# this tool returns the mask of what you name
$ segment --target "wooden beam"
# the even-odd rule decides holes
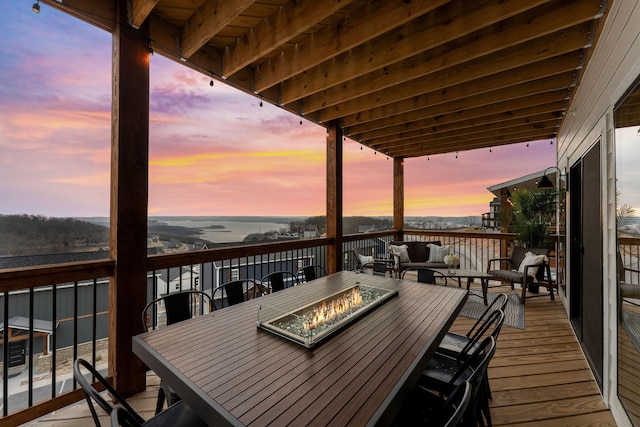
[[[147,302],[146,257],[149,144],[149,72],[150,54],[148,48],[148,28],[142,27],[140,31],[134,30],[127,22],[127,0],[119,0],[119,22],[113,35],[113,82],[111,171],[110,242],[110,256],[116,263],[115,273],[110,280],[109,303],[109,372],[114,378],[114,388],[125,397],[145,390],[146,367],[140,360],[132,355],[131,346],[132,337],[143,332],[140,315]]]
[[[191,58],[195,53],[224,28],[235,18],[256,1],[254,0],[205,0],[203,4],[198,8],[194,14],[184,25],[182,29],[181,39],[181,55],[185,58]]]
[[[115,30],[116,16],[116,1],[75,0],[66,0],[62,1],[54,0],[41,0],[41,2],[46,4],[51,7],[70,15],[111,33]]]
[[[327,265],[329,273],[341,271],[343,266],[342,247],[343,225],[342,227],[343,205],[343,133],[337,121],[333,121],[327,128],[327,150],[326,159],[327,165],[326,208],[327,230],[327,237],[334,239],[333,243],[327,247]]]
[[[138,29],[150,14],[153,9],[157,4],[159,0],[132,0],[131,25]]]
[[[555,138],[557,132],[557,128],[552,130],[548,129],[534,130],[529,130],[515,134],[483,137],[471,139],[448,141],[442,141],[437,143],[431,142],[428,139],[421,142],[416,142],[413,146],[390,152],[388,155],[396,157],[414,157],[464,151],[485,148],[497,147],[503,145]]]
[[[383,151],[391,147],[396,148],[403,144],[403,141],[410,141],[415,138],[431,138],[433,139],[452,134],[462,137],[495,129],[506,129],[513,127],[524,125],[530,125],[534,126],[551,121],[557,122],[562,116],[563,105],[556,105],[548,112],[544,112],[528,114],[517,114],[513,117],[505,118],[501,115],[502,119],[489,120],[485,121],[481,119],[464,122],[458,122],[448,125],[414,130],[376,138],[366,141],[360,141],[374,149]]]
[[[547,0],[539,0],[528,2],[511,2],[505,3],[489,2],[480,7],[470,8],[467,1],[466,7],[461,7],[455,1],[420,19],[415,20],[403,27],[398,27],[384,36],[360,45],[305,72],[301,73],[282,83],[282,102],[286,104],[321,91],[333,86],[339,86],[333,90],[338,90],[347,82],[359,77],[363,78],[372,71],[379,70],[386,77],[387,68],[393,64],[399,64],[385,81],[390,81],[403,71],[413,72],[410,66],[404,67],[402,61],[446,43],[463,37],[547,2]],[[416,76],[428,74],[426,67],[416,71]],[[440,62],[442,59],[439,54],[437,60],[430,63]],[[345,87],[347,93],[351,92],[351,87]],[[405,81],[409,78],[402,77],[400,81]],[[308,113],[307,106],[305,100],[305,112]]]
[[[393,222],[395,230],[400,230],[400,234],[404,229],[404,158],[395,156],[393,166]]]
[[[347,5],[354,0],[333,0],[329,1],[304,0],[288,2],[258,24],[225,50],[223,55],[221,76],[225,79],[239,70],[280,47]]]
[[[386,1],[369,2],[358,11],[350,15],[340,22],[320,30],[307,40],[290,51],[284,51],[279,56],[256,68],[255,85],[256,92],[260,92],[315,66],[330,58],[334,57],[385,33],[390,30],[429,12],[448,2],[448,0],[416,0],[409,2],[405,0],[390,0]]]
[[[478,132],[472,131],[466,134],[462,131],[457,131],[447,132],[437,135],[424,135],[397,141],[388,143],[383,146],[376,148],[383,153],[392,150],[397,153],[408,147],[413,147],[417,144],[421,144],[425,143],[432,144],[450,144],[455,152],[455,143],[463,141],[485,140],[489,138],[508,137],[514,134],[520,135],[527,132],[538,132],[543,130],[549,133],[553,132],[557,127],[559,122],[557,118],[552,118],[545,121],[521,125],[503,127],[502,123],[488,125]]]
[[[309,114],[315,111],[384,89],[406,84],[414,79],[431,82],[430,88],[446,87],[554,57],[583,48],[589,43],[591,28],[588,22],[562,32],[549,35],[498,50],[495,46],[500,46],[499,39],[502,33],[494,34],[486,40],[481,39],[467,44],[448,53],[438,54],[430,51],[402,62],[396,63],[384,68],[329,88],[313,95],[304,98],[304,113]],[[469,60],[461,60],[465,54]],[[287,101],[283,91],[283,101]],[[427,86],[424,91],[430,91]]]
[[[524,99],[524,97],[536,95],[542,92],[560,91],[568,94],[567,89],[575,84],[575,74],[572,70],[564,73],[533,81],[522,82],[506,88],[501,88],[488,92],[463,98],[455,98],[441,103],[433,101],[430,96],[421,95],[411,99],[357,113],[343,118],[342,123],[343,127],[361,124],[365,125],[373,121],[385,118],[392,118],[397,115],[402,116],[413,111],[420,111],[435,115],[451,113],[465,110],[469,108],[477,108],[508,100]]]
[[[582,52],[578,51],[541,61],[534,66],[527,65],[490,75],[468,82],[450,86],[435,83],[428,78],[416,79],[393,88],[384,90],[345,102],[339,105],[318,111],[319,122],[324,122],[368,110],[379,108],[384,105],[398,103],[407,100],[413,100],[422,96],[430,100],[429,104],[434,105],[483,93],[541,79],[577,69],[581,64]],[[425,92],[425,87],[432,90]]]
[[[511,99],[484,106],[462,110],[442,112],[439,108],[426,108],[364,124],[350,127],[344,130],[347,135],[359,141],[364,141],[375,138],[407,131],[462,121],[478,119],[485,120],[490,120],[494,117],[504,119],[513,117],[514,110],[518,110],[537,107],[546,110],[553,105],[565,105],[568,94],[566,90],[542,93],[523,98]]]

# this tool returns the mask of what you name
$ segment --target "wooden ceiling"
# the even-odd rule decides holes
[[[314,122],[325,125],[337,119],[347,136],[390,157],[412,157],[481,148],[556,137],[588,61],[605,11],[606,0],[278,0],[131,0],[130,22],[135,28],[148,26],[153,51],[166,56]],[[108,30],[114,30],[116,0],[42,0],[46,3]]]

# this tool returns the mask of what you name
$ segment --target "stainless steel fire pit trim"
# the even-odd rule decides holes
[[[292,311],[284,313],[282,315],[266,320],[260,320],[260,312],[262,308],[262,304],[258,304],[258,316],[257,327],[301,345],[308,348],[312,348],[322,341],[374,309],[398,294],[397,288],[392,289],[367,285],[356,284],[355,286],[339,291],[307,304]],[[344,318],[337,321],[330,328],[317,333],[310,331],[310,336],[306,338],[282,329],[272,324],[307,308],[317,305],[338,295],[343,294],[354,287],[368,289],[375,289],[386,292],[384,294],[372,302],[358,309]]]

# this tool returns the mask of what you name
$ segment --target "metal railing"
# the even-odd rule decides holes
[[[105,260],[4,270],[0,271],[0,321],[11,326],[15,316],[24,318],[19,334],[25,343],[25,363],[21,364],[21,386],[14,389],[9,364],[2,362],[2,415],[6,421],[17,420],[24,422],[67,405],[82,398],[69,369],[74,358],[82,357],[98,364],[107,362],[108,337],[106,333],[109,315],[109,280],[113,277],[115,261]],[[328,269],[328,249],[336,240],[327,238],[319,238],[251,245],[244,245],[165,255],[152,255],[147,258],[147,301],[167,292],[197,288],[211,294],[218,285],[236,278],[251,278],[259,281],[266,274],[274,271],[285,270],[294,272],[306,265],[319,265]],[[513,240],[512,234],[440,231],[404,230],[403,240],[439,241],[444,245],[450,245],[453,251],[461,257],[461,268],[485,269],[489,258],[504,256]],[[384,258],[389,244],[397,238],[398,231],[388,231],[342,236],[341,270],[354,270],[353,248],[359,248],[361,253]],[[10,359],[10,344],[17,335],[7,333],[8,328],[3,325],[3,361]],[[43,329],[40,321],[49,322],[50,333]]]
[[[620,276],[620,280],[629,283],[636,284],[640,284],[640,273],[632,270],[640,270],[640,238],[618,237],[618,251],[620,254],[623,266],[627,268],[624,272],[624,276]]]

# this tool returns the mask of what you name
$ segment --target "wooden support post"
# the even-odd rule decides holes
[[[145,390],[146,367],[137,357],[133,357],[131,348],[133,336],[143,332],[140,316],[146,303],[146,238],[147,231],[149,116],[149,67],[150,57],[147,25],[143,26],[139,32],[127,24],[127,1],[119,0],[118,24],[113,34],[113,72],[111,184],[110,249],[112,258],[116,260],[115,272],[110,284],[109,305],[109,374],[113,376],[114,388],[125,397]]]
[[[502,188],[500,194],[500,223],[501,233],[508,233],[511,223],[513,216],[513,208],[512,203],[510,199],[511,194],[508,188]],[[500,257],[509,257],[508,249],[508,245],[504,244],[501,244],[500,253]],[[505,242],[502,239],[501,242]]]
[[[343,228],[342,224],[343,208],[343,137],[343,131],[339,126],[337,121],[333,120],[329,125],[327,131],[327,147],[326,162],[327,166],[326,207],[327,237],[334,238],[334,243],[327,248],[327,267],[330,274],[342,270],[344,261],[342,251],[342,242]]]
[[[401,241],[403,240],[404,220],[404,157],[398,157],[394,158],[393,171],[393,224],[396,231],[395,240]]]

